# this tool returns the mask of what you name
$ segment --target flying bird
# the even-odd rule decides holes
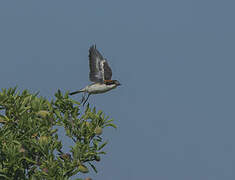
[[[79,93],[84,92],[84,95],[82,101],[84,106],[88,99],[91,94],[97,94],[104,93],[113,89],[120,85],[121,85],[118,80],[112,80],[112,70],[108,64],[107,60],[104,58],[103,57],[99,51],[97,50],[95,45],[92,45],[89,50],[89,63],[90,71],[89,75],[90,81],[95,82],[89,85],[84,88],[74,92],[72,92],[68,95],[73,95]],[[85,95],[87,92],[88,94],[87,98],[85,98]]]

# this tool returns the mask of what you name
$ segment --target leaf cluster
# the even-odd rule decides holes
[[[50,101],[45,98],[38,96],[38,93],[32,94],[25,90],[21,93],[15,88],[11,88],[7,90],[3,89],[0,93],[0,179],[67,179],[79,173],[89,173],[90,166],[97,173],[94,163],[100,161],[101,155],[106,153],[102,149],[108,142],[103,140],[102,133],[104,127],[117,127],[111,122],[114,120],[107,118],[101,110],[97,112],[95,108],[91,109],[88,104],[83,111],[79,102],[69,98],[68,93],[62,94],[59,90],[55,95],[55,99]],[[57,132],[59,128],[64,128],[64,135],[72,139],[72,145],[68,148],[68,152],[63,151],[64,147],[61,140],[64,136]]]

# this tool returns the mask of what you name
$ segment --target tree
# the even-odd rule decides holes
[[[108,127],[117,127],[111,122],[114,120],[107,118],[101,110],[97,112],[95,108],[91,109],[89,104],[85,107],[82,114],[82,107],[79,102],[69,98],[68,93],[62,94],[59,90],[55,95],[55,100],[50,101],[45,98],[38,96],[38,93],[32,94],[26,90],[21,93],[15,88],[11,88],[7,90],[3,89],[0,93],[0,179],[68,179],[73,176],[80,173],[88,173],[91,168],[97,173],[94,163],[100,161],[100,156],[104,154],[103,148],[108,142],[103,140],[102,133],[103,128]],[[63,128],[66,136],[71,139],[73,143],[71,147],[66,147],[69,152],[64,152],[64,146],[61,140],[60,134],[57,130]]]

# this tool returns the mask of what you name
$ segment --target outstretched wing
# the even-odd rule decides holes
[[[91,81],[96,82],[104,82],[104,80],[110,80],[112,75],[112,71],[107,62],[99,52],[96,48],[94,44],[93,46],[90,47],[89,52],[89,60],[90,72],[89,76]]]
[[[104,80],[111,80],[112,75],[112,71],[108,64],[108,63],[105,59],[103,62],[104,76]]]

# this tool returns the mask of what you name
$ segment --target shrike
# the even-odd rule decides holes
[[[85,98],[85,94],[83,97],[82,102],[84,101],[83,106],[87,101],[88,99],[91,94],[97,94],[104,93],[113,89],[120,85],[119,81],[111,79],[112,75],[112,71],[107,61],[96,48],[96,46],[94,45],[92,45],[89,50],[89,63],[90,71],[89,75],[90,81],[95,82],[89,85],[84,88],[74,92],[72,92],[68,95],[73,95],[79,93],[84,92],[84,94],[88,93],[88,95],[86,99]]]

